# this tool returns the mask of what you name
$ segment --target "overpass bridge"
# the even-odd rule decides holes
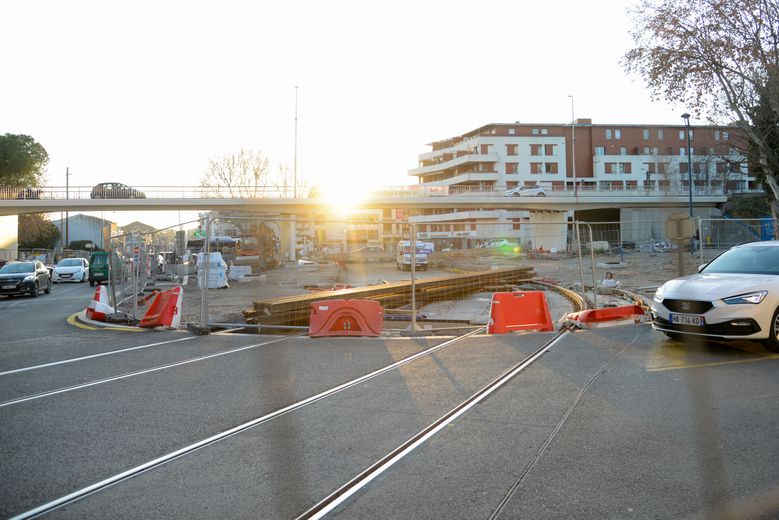
[[[332,206],[333,201],[317,197],[294,197],[290,190],[247,187],[218,188],[153,186],[134,188],[138,191],[119,198],[91,198],[92,187],[0,188],[0,215],[10,215],[67,211],[159,211],[174,210],[255,211],[295,215],[323,211]],[[353,209],[400,209],[404,210],[435,209],[467,210],[472,208],[562,212],[610,208],[689,208],[689,193],[638,188],[590,191],[584,190],[548,190],[546,196],[530,197],[505,197],[502,191],[492,191],[481,189],[451,191],[417,185],[418,186],[386,187],[374,191],[361,201],[351,201]],[[694,208],[715,207],[727,201],[727,195],[718,190],[694,190],[693,201]]]

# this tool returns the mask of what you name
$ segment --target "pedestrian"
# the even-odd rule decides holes
[[[162,253],[158,253],[157,262],[157,270],[159,274],[163,274],[164,273],[165,265],[165,261],[164,257]]]

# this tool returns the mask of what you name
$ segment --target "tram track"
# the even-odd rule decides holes
[[[35,518],[144,473],[257,426],[322,400],[433,353],[484,331],[483,327],[411,355],[396,362],[342,384],[223,431],[141,464],[17,515],[12,518]],[[539,358],[570,331],[566,329],[559,332],[539,349],[509,369],[427,428],[415,436],[380,462],[381,468],[370,466],[373,474],[365,484],[436,433],[447,424],[466,412],[509,381]],[[221,356],[291,339],[288,335],[273,341],[250,345],[218,353],[120,375],[0,403],[1,407],[105,383]],[[358,489],[339,493],[334,508]],[[571,296],[572,302],[576,299],[574,292]],[[300,518],[316,517],[304,515]]]

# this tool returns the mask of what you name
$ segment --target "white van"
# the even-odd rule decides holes
[[[409,240],[402,240],[398,242],[396,261],[397,268],[400,270],[411,270],[412,264],[412,242]],[[416,241],[416,248],[415,269],[420,270],[428,270],[428,256],[432,253],[434,248],[433,243],[428,242]]]

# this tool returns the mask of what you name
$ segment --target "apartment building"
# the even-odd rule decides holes
[[[574,124],[488,124],[459,136],[431,143],[432,151],[419,155],[419,166],[407,172],[425,186],[447,186],[450,192],[507,190],[518,186],[543,186],[553,191],[577,190],[590,191],[633,190],[660,190],[669,194],[682,193],[689,191],[688,168],[688,154],[692,160],[694,191],[704,193],[748,190],[754,188],[754,179],[748,175],[746,161],[738,151],[737,128],[724,126],[691,126],[689,151],[685,125],[594,125],[590,119],[577,119]]]
[[[423,238],[451,240],[464,244],[475,237],[508,238],[537,243],[531,235],[539,223],[561,226],[571,219],[594,221],[663,221],[676,210],[658,203],[656,207],[637,209],[630,206],[639,194],[658,198],[688,196],[692,179],[694,196],[713,196],[758,189],[754,177],[749,175],[737,127],[700,125],[689,127],[689,141],[685,125],[596,125],[589,119],[578,119],[572,124],[489,124],[458,136],[430,143],[432,150],[419,155],[419,166],[407,172],[425,187],[443,187],[451,196],[470,192],[500,196],[507,190],[518,187],[544,187],[546,196],[559,197],[613,196],[614,204],[611,209],[588,212],[550,212],[479,208],[468,211],[419,211],[410,218]],[[720,216],[719,209],[711,206],[700,209],[695,216],[704,218]],[[561,236],[560,245],[567,240]]]

